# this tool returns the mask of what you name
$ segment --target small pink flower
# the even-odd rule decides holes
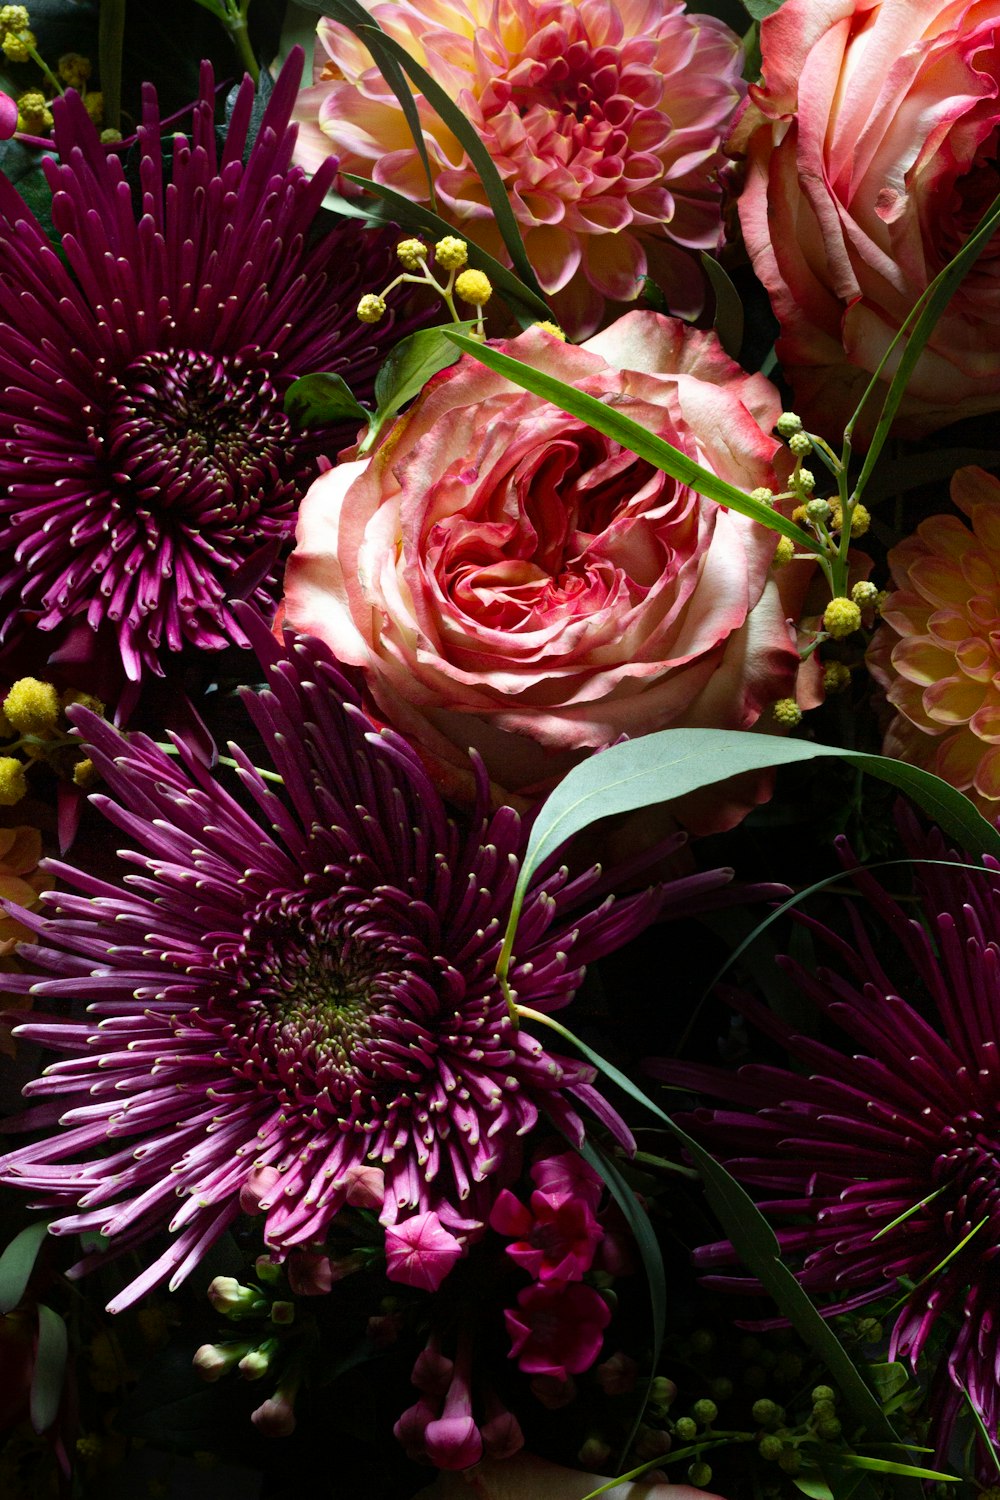
[[[592,1365],[600,1353],[604,1330],[611,1318],[608,1306],[596,1291],[584,1284],[572,1284],[562,1287],[538,1283],[521,1290],[517,1310],[507,1310],[504,1315],[511,1341],[510,1358],[516,1358],[520,1369],[526,1373],[552,1376],[564,1380],[568,1375],[581,1373]]]
[[[603,1189],[603,1185],[599,1176],[577,1152],[570,1151],[539,1157],[532,1166],[529,1174],[534,1185],[543,1192],[581,1200],[596,1211]]]
[[[16,101],[6,93],[0,92],[0,139],[8,139],[12,137],[17,129],[18,109]]]
[[[531,1193],[529,1209],[505,1188],[498,1196],[490,1216],[490,1226],[498,1232],[514,1238],[515,1242],[506,1247],[506,1254],[532,1277],[541,1282],[562,1282],[579,1281],[590,1267],[603,1231],[586,1202],[539,1191]]]
[[[385,1228],[386,1273],[389,1280],[435,1292],[463,1253],[462,1243],[443,1227],[436,1213],[428,1211]]]
[[[366,8],[447,90],[486,145],[509,194],[531,262],[547,294],[569,290],[557,314],[576,337],[594,331],[607,299],[634,300],[652,260],[675,312],[698,312],[704,288],[693,252],[715,249],[721,234],[720,144],[743,93],[739,40],[720,20],[687,13],[682,0],[510,0],[501,7],[488,0],[366,0]],[[370,178],[417,201],[429,202],[427,178],[397,100],[362,45],[344,26],[326,18],[319,23],[313,86],[300,94],[295,114],[301,125],[297,159],[312,171],[333,151],[342,169]],[[440,210],[467,236],[507,259],[478,176],[465,152],[421,94],[416,101]]]
[[[330,1258],[325,1254],[306,1250],[296,1249],[290,1252],[286,1262],[286,1269],[291,1290],[297,1296],[326,1295],[331,1289],[334,1281]]]

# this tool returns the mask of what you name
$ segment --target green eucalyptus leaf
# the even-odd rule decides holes
[[[360,455],[369,451],[385,424],[394,417],[405,403],[417,396],[432,376],[458,361],[459,355],[453,344],[444,337],[442,328],[429,328],[415,331],[400,341],[393,349],[377,374],[374,390],[377,409],[366,436],[358,450]],[[469,329],[475,326],[472,321],[458,325],[448,325]]]
[[[67,1362],[68,1338],[65,1321],[46,1305],[39,1304],[37,1309],[38,1319],[38,1338],[30,1394],[30,1414],[32,1426],[36,1433],[43,1433],[51,1427],[57,1416],[62,1396]]]
[[[1000,834],[963,794],[929,772],[893,759],[815,743],[747,732],[706,729],[674,729],[617,744],[574,767],[547,798],[534,821],[516,887],[498,972],[505,978],[524,894],[537,868],[570,838],[600,818],[672,800],[742,773],[829,757],[843,758],[905,792],[974,858],[984,851],[1000,858]]]
[[[706,253],[702,253],[700,259],[715,296],[715,311],[713,326],[722,348],[734,360],[738,359],[744,336],[744,312],[742,302],[730,277],[718,261]]]
[[[40,1221],[31,1225],[19,1233],[7,1246],[0,1258],[0,1315],[9,1313],[21,1302],[36,1261],[42,1243],[47,1233],[47,1221]]]
[[[816,1471],[804,1474],[798,1474],[790,1476],[793,1484],[798,1491],[814,1500],[835,1500],[834,1493],[820,1472]]]
[[[740,0],[744,8],[751,18],[756,21],[762,21],[781,8],[785,0]]]
[[[587,424],[698,493],[789,537],[801,548],[810,553],[815,551],[815,538],[779,512],[745,494],[627,416],[623,408],[630,404],[630,397],[613,395],[605,399],[598,399],[488,345],[479,344],[450,330],[445,330],[445,335],[486,366]]]
[[[906,1386],[909,1376],[907,1368],[898,1362],[870,1364],[869,1372],[876,1389],[883,1402],[887,1402]]]
[[[366,178],[350,173],[343,173],[344,179],[362,188],[380,201],[380,206],[364,216],[384,222],[396,222],[421,231],[434,241],[456,233],[455,226],[447,222],[425,205],[416,203],[391,189]],[[543,299],[521,281],[513,272],[472,241],[468,241],[469,266],[483,271],[517,316],[523,327],[540,320],[551,320],[551,312]],[[334,207],[329,193],[323,203]]]
[[[316,372],[297,379],[289,386],[284,399],[284,410],[300,427],[322,426],[352,418],[368,423],[371,415],[356,399],[343,377],[334,372]]]

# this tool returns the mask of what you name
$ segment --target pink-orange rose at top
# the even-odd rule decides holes
[[[721,235],[720,146],[744,91],[740,41],[720,20],[687,13],[680,0],[413,0],[364,0],[371,15],[443,86],[485,143],[510,196],[532,266],[546,294],[560,293],[556,315],[574,337],[595,330],[607,299],[634,301],[647,270],[662,284],[673,313],[696,314],[705,292],[696,253],[717,248]],[[430,202],[427,178],[400,105],[364,46],[337,21],[319,21],[313,86],[300,94],[295,116],[301,125],[297,161],[311,171],[333,151],[343,171],[363,175],[418,202]],[[421,94],[417,106],[439,210],[468,237],[507,261],[482,185],[462,146]]]
[[[1000,120],[1000,0],[788,0],[761,24],[762,72],[729,145],[747,158],[747,176],[738,207],[746,244],[781,326],[776,350],[805,424],[835,443],[894,336],[922,292],[959,249],[1000,189],[997,161]],[[959,418],[1000,409],[1000,239],[995,238],[965,279],[936,326],[907,389],[895,430],[909,437],[929,432]],[[857,433],[871,432],[887,387],[883,377]]]
[[[1000,481],[977,467],[958,469],[951,483],[951,499],[972,525],[952,515],[937,515],[923,522],[912,535],[888,553],[894,587],[882,611],[883,622],[869,647],[868,664],[895,711],[885,736],[884,753],[930,770],[967,794],[987,819],[996,819],[1000,810]]]
[[[777,533],[702,497],[582,423],[465,357],[436,376],[370,459],[343,462],[313,483],[300,509],[296,546],[286,571],[287,622],[324,640],[342,662],[362,669],[375,713],[413,741],[447,792],[460,796],[469,779],[468,747],[476,747],[501,791],[528,799],[545,793],[574,763],[619,739],[679,725],[751,729],[778,699],[794,696],[799,658],[788,616],[797,611],[780,593],[804,564],[771,573]],[[748,376],[725,355],[714,336],[650,312],[632,312],[578,348],[536,327],[495,347],[614,405],[744,492],[775,483],[772,465],[780,445],[769,433],[781,409],[778,394],[764,377]],[[742,814],[719,800],[716,826],[728,826]]]

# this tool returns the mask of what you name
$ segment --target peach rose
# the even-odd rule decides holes
[[[287,622],[324,640],[342,661],[362,669],[376,712],[415,742],[448,791],[460,796],[469,774],[468,747],[476,747],[499,787],[528,799],[545,791],[582,757],[619,739],[677,725],[750,728],[775,700],[794,694],[799,659],[777,583],[770,571],[776,533],[697,494],[549,404],[465,357],[433,379],[371,459],[342,463],[315,481],[301,506],[296,547],[286,571]],[[497,347],[615,405],[744,492],[771,482],[778,443],[768,433],[780,410],[778,394],[765,378],[743,374],[712,336],[650,312],[633,312],[579,348],[535,328]]]
[[[987,0],[787,0],[761,27],[763,82],[753,88],[729,147],[747,156],[747,175],[738,210],[754,268],[768,290],[781,329],[777,351],[805,423],[835,442],[894,335],[926,286],[958,250],[1000,188],[996,163],[1000,105],[1000,2]],[[898,420],[898,432],[915,437],[964,416],[1000,409],[1000,349],[994,336],[1000,301],[996,240],[969,273],[938,323],[913,375]],[[864,426],[869,433],[881,407],[877,395],[868,404]]]

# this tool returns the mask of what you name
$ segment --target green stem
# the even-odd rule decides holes
[[[230,12],[225,23],[237,52],[255,86],[259,83],[260,70],[250,43],[247,22],[247,11],[249,0],[236,12]]]
[[[65,91],[63,85],[47,64],[33,45],[28,42],[27,50],[31,58],[40,69],[49,82],[61,96]]]
[[[99,9],[98,61],[103,103],[104,128],[111,130],[120,130],[121,118],[121,87],[123,40],[125,22],[126,0],[102,0]]]

